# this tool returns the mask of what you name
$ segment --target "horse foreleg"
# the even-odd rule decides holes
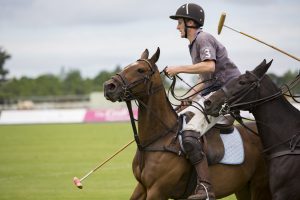
[[[146,200],[147,194],[146,190],[142,184],[140,183],[138,183],[130,199],[131,200]]]
[[[251,200],[270,200],[272,199],[270,190],[269,181],[269,177],[265,170],[267,170],[265,165],[263,161],[262,160],[257,168],[255,173],[250,183],[251,196]]]
[[[268,179],[263,179],[262,176],[256,177],[254,175],[254,177],[249,184],[248,184],[241,190],[235,193],[237,200],[272,200],[269,188],[268,182],[265,181]]]

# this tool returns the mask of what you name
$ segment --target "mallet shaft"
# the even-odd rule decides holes
[[[104,165],[114,157],[126,148],[136,140],[133,140],[131,141],[127,144],[125,145],[116,152],[111,156],[104,161],[99,165],[92,170],[83,177],[80,180],[80,182],[87,178],[88,176],[100,168]]]
[[[276,47],[261,40],[245,33],[243,32],[241,32],[228,26],[227,26],[224,24],[223,26],[233,31],[241,34],[257,41],[270,47],[288,56],[297,60],[298,61],[300,61],[300,59],[280,49]]]
[[[288,56],[298,61],[300,61],[300,60],[299,58],[288,53],[272,45],[258,39],[252,36],[242,32],[239,32],[239,33],[244,35],[259,42],[268,46]]]
[[[224,22],[225,22],[226,14],[224,11],[221,15],[218,26],[218,34],[220,34],[222,30],[223,27],[225,27],[233,31],[241,34],[255,40],[272,48],[292,58],[298,61],[300,61],[300,58],[299,58],[288,53],[278,48],[263,41],[252,36],[245,33],[239,31],[230,27],[225,25]]]

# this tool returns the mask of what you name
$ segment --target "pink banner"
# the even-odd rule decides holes
[[[120,121],[126,121],[130,120],[129,114],[127,108],[122,108],[120,109],[107,109],[91,110],[87,110],[87,111],[84,118],[84,122],[101,122]],[[136,119],[137,117],[138,109],[133,109],[133,112]]]

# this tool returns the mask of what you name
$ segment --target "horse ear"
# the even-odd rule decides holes
[[[271,65],[273,61],[273,58],[271,61],[267,63],[267,69],[268,67],[268,70]]]
[[[142,59],[148,59],[149,53],[148,49],[144,49],[146,50],[142,53],[141,58]]]
[[[270,62],[266,63],[266,59],[264,59],[262,63],[253,70],[253,73],[257,75],[258,77],[262,77],[267,71],[271,65],[273,61],[272,59]]]
[[[260,65],[256,68],[261,67],[266,65],[266,59],[265,59],[259,64]]]
[[[158,47],[156,52],[155,53],[150,59],[150,60],[152,63],[156,63],[158,61],[160,54],[160,48]]]

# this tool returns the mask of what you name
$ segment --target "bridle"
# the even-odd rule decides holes
[[[152,91],[151,93],[152,87],[152,83],[151,79],[153,75],[155,72],[153,68],[151,63],[148,60],[144,59],[138,59],[137,61],[147,62],[146,63],[150,70],[145,74],[141,75],[142,76],[138,79],[132,82],[129,82],[127,78],[125,77],[123,73],[117,73],[114,77],[113,75],[112,79],[118,82],[122,85],[122,92],[120,96],[120,100],[123,101],[127,101],[134,100],[139,93],[141,94],[145,92],[144,91],[134,92],[136,93],[135,97],[133,94],[132,96],[132,89],[133,89],[138,86],[142,83],[147,84],[147,94],[149,95],[155,91]]]
[[[225,95],[226,99],[224,104],[221,110],[220,109],[220,114],[227,114],[233,111],[241,109],[250,110],[255,107],[259,105],[273,100],[283,95],[291,97],[297,102],[298,101],[294,98],[299,96],[292,95],[291,93],[291,89],[297,85],[300,80],[300,74],[295,77],[295,79],[281,87],[277,92],[268,96],[260,98],[258,97],[254,100],[251,101],[241,102],[247,95],[255,89],[260,88],[261,84],[261,83],[266,76],[264,75],[260,78],[250,71],[246,72],[251,75],[255,78],[255,81],[248,86],[249,87],[244,88],[236,94],[234,96],[230,97],[228,86],[224,85],[221,89]],[[288,93],[290,94],[285,94]]]
[[[250,84],[249,86],[244,88],[240,91],[232,96],[230,96],[228,86],[224,85],[221,89],[226,97],[225,102],[219,112],[220,116],[221,115],[229,114],[234,118],[244,127],[249,130],[253,133],[258,136],[258,133],[254,131],[248,127],[244,124],[243,119],[254,121],[256,120],[254,120],[243,117],[239,115],[239,110],[243,109],[244,110],[249,110],[250,112],[257,106],[273,100],[279,97],[284,95],[288,90],[291,93],[290,89],[295,86],[300,77],[298,75],[290,84],[286,85],[285,84],[285,88],[281,88],[278,92],[275,93],[265,97],[259,98],[259,94],[257,92],[257,96],[254,101],[253,99],[252,101],[240,102],[244,99],[252,92],[256,89],[260,89],[261,83],[266,76],[259,77],[252,72],[250,71],[245,72],[247,73],[254,77],[255,81]],[[255,121],[265,126],[267,126],[267,125],[261,122]]]
[[[154,148],[147,147],[159,139],[165,136],[174,130],[174,128],[177,128],[177,123],[171,128],[167,125],[166,125],[162,119],[158,117],[156,113],[149,108],[140,98],[143,96],[147,96],[152,95],[164,88],[163,84],[153,87],[152,77],[155,73],[155,70],[150,61],[146,59],[138,59],[137,62],[146,62],[146,63],[150,70],[146,72],[138,79],[132,82],[129,82],[122,72],[115,75],[112,79],[120,83],[123,90],[120,96],[120,100],[126,102],[129,113],[135,141],[140,151],[168,151],[167,147],[152,149]],[[157,137],[153,138],[145,144],[141,144],[135,122],[136,121],[134,117],[131,102],[131,100],[135,100],[139,103],[138,107],[142,106],[147,109],[150,113],[154,115],[163,126],[165,126],[167,131]],[[147,93],[143,90],[139,91],[134,91],[134,95],[132,90],[141,84],[145,84],[147,88]],[[170,151],[174,152],[171,149]]]
[[[261,85],[261,83],[265,77],[265,74],[261,77],[259,77],[252,72],[251,71],[247,71],[247,73],[254,77],[255,81],[250,84],[249,86],[244,88],[240,91],[232,96],[230,96],[228,86],[224,85],[221,89],[225,95],[226,99],[224,104],[221,110],[220,111],[221,114],[226,114],[230,113],[230,111],[241,109],[250,110],[259,105],[270,101],[279,97],[283,95],[284,93],[282,89],[275,93],[271,95],[261,98],[260,99],[258,93],[256,99],[251,101],[241,102],[241,101],[247,97],[247,95],[254,91],[255,89],[259,89]]]
[[[255,89],[260,87],[262,81],[265,77],[265,74],[260,78],[256,76],[253,72],[247,72],[255,78],[255,81],[247,87],[243,89],[232,97],[231,98],[229,94],[229,90],[225,85],[221,89],[224,93],[226,98],[225,103],[220,110],[220,114],[230,114],[243,126],[249,130],[256,135],[259,134],[252,130],[244,124],[243,119],[247,119],[242,117],[238,114],[237,116],[235,112],[241,109],[250,110],[257,106],[273,100],[279,97],[284,95],[292,97],[296,102],[295,97],[299,97],[291,94],[291,89],[296,86],[300,79],[300,74],[293,80],[289,84],[285,84],[279,91],[271,95],[261,98],[256,98],[256,100],[249,101],[240,103],[241,100],[245,99],[247,95]],[[295,152],[296,144],[300,141],[300,137],[297,136],[300,135],[300,131],[298,133],[289,138],[284,141],[280,142],[264,149],[263,152],[268,152],[272,149],[287,142],[290,142],[290,150],[281,151],[279,152],[273,153],[269,155],[269,159],[284,155],[291,154],[300,154],[299,150]],[[259,121],[255,121],[262,125],[267,126],[271,129],[271,127]],[[298,139],[295,143],[294,139],[298,137]],[[284,93],[289,92],[289,95]]]

